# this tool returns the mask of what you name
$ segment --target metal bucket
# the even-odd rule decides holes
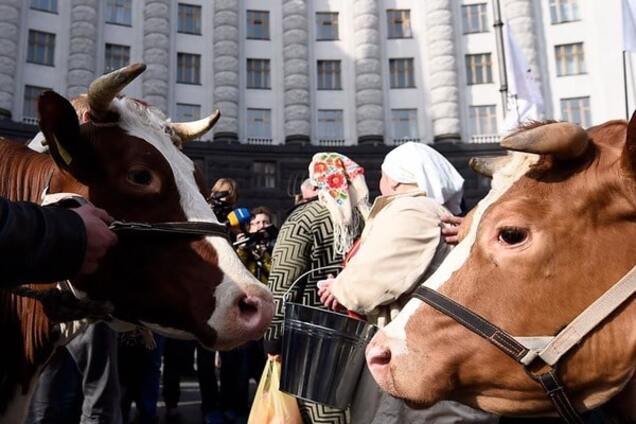
[[[280,389],[299,398],[327,405],[344,410],[351,402],[356,386],[365,363],[365,347],[377,330],[375,326],[339,313],[291,302],[285,302],[285,311],[282,354],[282,372]]]

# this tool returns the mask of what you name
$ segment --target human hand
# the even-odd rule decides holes
[[[98,208],[88,202],[87,204],[71,210],[79,215],[83,222],[86,230],[86,250],[83,263],[80,269],[80,274],[89,274],[96,271],[101,260],[105,255],[109,249],[117,243],[117,235],[107,227],[114,220],[105,210]]]
[[[342,307],[331,291],[331,285],[335,282],[335,278],[330,274],[328,278],[324,280],[318,281],[318,293],[320,297],[321,302],[329,309],[336,311]]]
[[[281,356],[278,354],[274,355],[270,354],[268,354],[268,360],[275,362],[281,362]]]
[[[457,216],[449,215],[445,215],[441,217],[442,227],[441,232],[447,244],[455,245],[459,243],[459,228],[465,218]]]
[[[248,237],[244,232],[241,232],[236,235],[236,243],[238,243],[242,241],[246,241]],[[238,245],[238,249],[245,250],[246,248],[246,243],[245,243]]]

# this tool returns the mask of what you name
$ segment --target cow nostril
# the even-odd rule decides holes
[[[247,296],[243,296],[245,297],[240,298],[238,302],[238,307],[241,315],[246,316],[250,316],[258,313],[259,309],[260,302],[258,298]]]
[[[390,363],[391,359],[391,351],[387,348],[376,346],[372,346],[369,350],[367,354],[368,361],[368,365],[371,366],[375,365],[378,366],[384,366]]]

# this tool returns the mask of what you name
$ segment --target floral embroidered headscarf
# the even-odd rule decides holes
[[[335,252],[344,255],[350,249],[363,224],[359,218],[366,219],[369,212],[368,198],[369,194],[364,175],[364,169],[344,155],[333,152],[322,152],[314,155],[309,166],[310,181],[317,189],[319,202],[329,210],[334,226],[334,234]],[[361,214],[353,213],[356,208]]]

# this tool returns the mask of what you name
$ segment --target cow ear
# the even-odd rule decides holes
[[[75,110],[69,101],[55,92],[46,90],[39,98],[38,106],[40,118],[40,128],[46,139],[51,155],[58,166],[69,172],[78,180],[85,183],[89,181],[95,172],[96,166],[95,153],[91,144],[81,135],[79,122]]]

